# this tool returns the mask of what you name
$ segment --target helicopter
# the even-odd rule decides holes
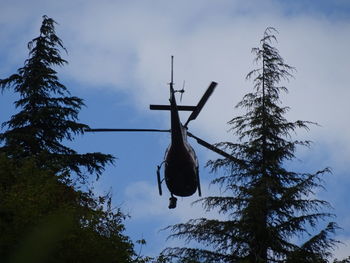
[[[84,131],[89,132],[166,132],[171,133],[171,142],[166,150],[164,160],[161,164],[157,166],[157,178],[159,195],[162,195],[162,184],[164,180],[171,195],[168,208],[172,209],[176,208],[177,200],[175,196],[182,197],[187,197],[193,195],[198,189],[198,195],[201,196],[201,190],[199,172],[199,166],[198,159],[194,150],[188,141],[186,137],[192,137],[201,145],[227,158],[235,160],[234,157],[194,135],[188,131],[188,123],[196,119],[207,101],[217,86],[216,82],[211,82],[209,86],[196,106],[177,105],[175,94],[184,92],[184,90],[174,90],[173,73],[173,56],[171,56],[171,82],[169,83],[170,95],[169,101],[171,105],[150,105],[150,110],[165,110],[170,111],[171,124],[171,128],[166,130],[158,129],[109,129],[103,128],[93,129],[89,128]],[[179,111],[191,111],[190,116],[184,124],[180,122]],[[164,178],[161,179],[160,171],[163,164],[164,166]]]

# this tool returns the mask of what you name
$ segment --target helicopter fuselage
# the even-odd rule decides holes
[[[183,132],[180,136],[183,137],[173,139],[167,150],[165,154],[165,166],[164,175],[166,184],[170,192],[174,195],[184,197],[193,195],[196,191],[198,187],[199,182],[198,177],[198,161],[195,153],[193,149],[187,141],[185,128],[181,127]]]
[[[171,84],[170,89],[170,101],[171,123],[171,142],[165,154],[165,166],[164,175],[166,184],[171,194],[178,196],[184,197],[193,195],[196,191],[199,185],[198,170],[198,161],[195,152],[188,142],[187,139],[187,128],[181,124],[177,107],[175,96],[175,92]]]

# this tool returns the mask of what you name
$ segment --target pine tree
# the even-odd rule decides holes
[[[162,252],[171,259],[178,259],[182,262],[244,262],[249,263],[286,262],[326,262],[331,253],[331,249],[337,242],[330,237],[337,227],[332,221],[319,233],[311,235],[312,230],[317,231],[318,222],[333,216],[325,210],[330,207],[326,201],[315,199],[314,190],[322,186],[321,176],[331,171],[327,167],[314,173],[295,172],[287,169],[287,163],[294,159],[297,146],[310,146],[310,141],[293,140],[292,136],[298,128],[308,129],[312,122],[302,121],[289,122],[284,116],[290,108],[281,106],[280,94],[288,89],[279,83],[291,79],[294,68],[286,64],[276,48],[272,44],[276,40],[274,28],[267,28],[260,42],[260,47],[251,49],[258,67],[247,74],[247,79],[252,79],[254,84],[253,92],[246,94],[236,107],[245,109],[246,113],[229,121],[230,129],[238,139],[238,143],[223,142],[216,145],[229,152],[240,161],[235,162],[229,159],[218,159],[208,163],[213,172],[224,172],[221,176],[213,180],[212,184],[220,186],[224,196],[213,196],[199,200],[206,211],[216,211],[225,216],[226,220],[193,219],[187,222],[169,227],[173,233],[170,237],[199,242],[202,248],[169,248]],[[311,237],[303,242],[295,242],[298,237],[310,234]]]
[[[1,262],[109,262],[134,262],[135,255],[132,242],[122,233],[125,229],[123,222],[125,215],[118,209],[112,207],[110,196],[95,196],[91,190],[83,191],[79,188],[91,174],[100,175],[108,163],[112,163],[114,159],[111,155],[99,153],[79,154],[74,150],[63,145],[65,140],[73,140],[75,135],[83,134],[88,126],[78,122],[78,114],[83,104],[82,99],[70,95],[68,89],[58,80],[57,73],[53,68],[67,63],[59,54],[65,49],[61,41],[55,33],[55,21],[44,15],[39,36],[28,43],[29,57],[17,73],[5,79],[0,80],[0,89],[13,89],[21,98],[15,102],[15,106],[21,110],[2,126],[9,129],[0,134],[0,140],[3,144],[0,148],[0,254]],[[72,176],[78,176],[81,180],[81,184],[73,183]]]
[[[335,259],[333,262],[334,263],[350,263],[350,256],[346,257],[348,258],[345,258],[342,260]]]
[[[21,97],[15,103],[16,108],[21,108],[20,112],[2,125],[9,129],[0,135],[0,142],[5,142],[0,150],[12,158],[21,159],[34,155],[38,164],[44,168],[54,169],[65,175],[69,175],[74,171],[83,181],[86,177],[83,167],[91,174],[96,173],[98,177],[103,170],[105,165],[113,162],[113,156],[99,153],[80,154],[61,143],[65,140],[73,140],[75,135],[83,134],[88,126],[77,122],[80,109],[84,106],[83,100],[77,97],[70,96],[68,89],[58,80],[57,73],[52,67],[62,66],[68,62],[60,56],[61,49],[66,51],[61,40],[55,33],[55,21],[44,15],[39,36],[28,43],[29,57],[22,68],[18,69],[18,72],[5,79],[0,80],[0,86],[1,90],[13,88]]]

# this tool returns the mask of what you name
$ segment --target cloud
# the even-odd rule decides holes
[[[162,185],[163,191],[163,195],[159,197],[158,193],[157,186],[153,185],[146,181],[138,181],[129,185],[125,190],[125,199],[129,201],[125,205],[125,210],[129,212],[133,220],[137,220],[161,217],[166,220],[161,220],[168,223],[171,222],[175,223],[179,222],[183,222],[193,218],[208,217],[218,217],[219,215],[215,212],[208,215],[208,213],[204,212],[200,204],[191,204],[198,199],[197,193],[190,197],[182,198],[178,196],[177,209],[169,210],[168,207],[170,194],[168,192],[164,183]],[[217,195],[218,191],[213,187],[209,187],[209,183],[204,180],[201,184],[203,190],[203,196],[210,196]]]
[[[61,2],[56,4],[48,4],[44,1],[35,1],[35,4],[26,7],[25,2],[17,1],[20,7],[17,12],[13,11],[14,4],[4,6],[9,10],[5,14],[13,13],[19,16],[8,15],[1,22],[12,30],[21,27],[24,31],[25,22],[32,20],[26,28],[37,29],[33,26],[34,22],[39,25],[40,16],[46,13],[56,19],[60,24],[57,28],[69,51],[67,58],[71,65],[63,69],[66,76],[88,87],[108,87],[129,92],[141,108],[145,108],[152,101],[166,101],[168,94],[166,85],[170,77],[170,55],[175,55],[175,80],[178,88],[185,79],[187,92],[184,98],[185,103],[196,103],[212,79],[219,82],[219,87],[192,128],[205,127],[204,132],[214,139],[222,138],[228,128],[225,123],[238,113],[232,108],[253,85],[243,79],[254,66],[250,49],[257,45],[264,29],[268,26],[274,26],[280,31],[278,47],[286,61],[297,68],[296,79],[287,84],[291,91],[285,100],[292,108],[291,116],[298,118],[302,117],[318,122],[326,128],[317,130],[323,138],[325,133],[333,135],[327,137],[332,145],[332,139],[345,138],[350,129],[348,122],[339,120],[345,119],[350,110],[346,100],[350,92],[346,84],[349,55],[346,48],[349,44],[349,21],[332,22],[324,18],[310,17],[300,11],[291,17],[284,16],[283,6],[275,1],[247,1],[241,2],[223,1],[219,4],[208,1],[194,2],[178,1],[153,1],[152,5],[142,2],[106,1]],[[31,10],[22,17],[23,9]],[[33,13],[38,14],[33,20]]]
[[[66,21],[62,21],[70,52],[69,57],[70,65],[66,70],[70,77],[90,86],[108,86],[129,92],[142,110],[152,101],[166,101],[168,94],[166,85],[170,77],[170,55],[175,55],[175,79],[177,87],[181,87],[185,79],[187,92],[184,98],[184,103],[195,104],[198,100],[212,79],[219,82],[219,86],[193,127],[214,139],[222,138],[228,128],[225,123],[238,113],[232,108],[252,86],[252,83],[245,81],[244,77],[254,66],[250,52],[251,47],[257,46],[265,26],[274,26],[280,31],[278,46],[287,62],[297,68],[296,78],[286,85],[291,89],[286,101],[292,108],[290,116],[319,122],[325,128],[317,129],[311,135],[333,144],[341,138],[349,145],[348,136],[350,129],[349,122],[338,120],[345,120],[350,111],[347,101],[350,93],[346,83],[349,55],[347,48],[350,41],[349,33],[350,24],[303,16],[288,18],[283,17],[278,6],[270,3],[264,9],[253,0],[241,5],[224,3],[215,7],[209,3],[200,5],[192,4],[186,5],[182,2],[168,6],[158,1],[151,7],[144,4],[122,4],[118,2],[103,1],[98,3],[90,2],[84,4],[79,16],[68,16]],[[231,11],[220,13],[225,7]]]
[[[128,201],[123,204],[122,209],[130,215],[130,219],[126,221],[127,229],[127,234],[134,240],[145,238],[148,242],[146,247],[147,255],[157,256],[164,248],[179,245],[183,245],[183,240],[174,239],[167,239],[171,232],[165,229],[167,226],[179,223],[186,222],[191,219],[204,217],[217,218],[221,217],[214,212],[210,213],[205,213],[200,204],[192,205],[192,203],[199,198],[196,193],[190,197],[182,198],[178,197],[177,208],[173,209],[168,209],[169,199],[170,195],[166,189],[165,184],[163,184],[163,195],[159,197],[157,187],[147,181],[138,181],[128,185],[125,190],[123,198]],[[205,180],[202,185],[203,196],[216,194],[215,189],[213,188],[208,189],[208,184]]]

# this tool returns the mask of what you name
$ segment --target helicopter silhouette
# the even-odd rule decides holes
[[[165,110],[170,111],[171,123],[171,128],[167,130],[157,129],[107,129],[103,128],[95,129],[86,129],[85,132],[167,132],[171,133],[171,142],[166,150],[164,160],[157,168],[157,178],[159,194],[162,195],[162,182],[165,180],[166,185],[171,195],[169,199],[169,209],[176,208],[177,198],[174,196],[183,197],[187,197],[192,195],[198,190],[199,197],[201,194],[198,159],[194,150],[187,140],[188,136],[193,138],[201,145],[225,157],[235,161],[234,157],[194,135],[188,131],[188,123],[196,119],[207,101],[217,86],[217,82],[211,82],[206,91],[196,106],[177,105],[175,95],[175,93],[183,93],[185,89],[179,90],[174,90],[173,73],[173,55],[171,58],[171,82],[169,83],[170,91],[170,105],[150,105],[150,110]],[[192,111],[184,125],[180,122],[179,111]],[[164,178],[161,179],[160,171],[163,164],[164,166]]]

